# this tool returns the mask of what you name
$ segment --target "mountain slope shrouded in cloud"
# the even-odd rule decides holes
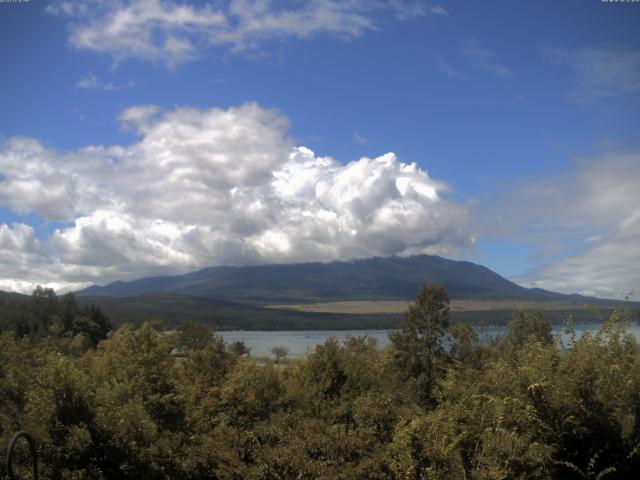
[[[31,212],[60,225],[42,239],[32,226],[20,223],[0,226],[0,257],[8,259],[0,276],[0,288],[28,291],[38,282],[56,287],[79,288],[93,283],[188,272],[210,265],[247,265],[338,260],[419,253],[447,253],[470,246],[474,240],[468,226],[469,205],[447,199],[448,184],[435,180],[415,163],[404,163],[392,152],[373,158],[364,157],[344,164],[328,156],[318,156],[307,147],[296,147],[288,133],[288,120],[281,113],[250,103],[226,109],[178,108],[164,112],[153,104],[130,107],[119,115],[123,127],[135,132],[139,139],[127,145],[91,146],[63,153],[47,148],[35,139],[13,138],[0,146],[0,203],[17,212]]]
[[[315,263],[245,267],[212,267],[184,275],[146,278],[130,282],[115,282],[103,287],[94,286],[81,291],[77,295],[125,297],[153,293],[172,293],[230,300],[257,304],[322,302],[338,300],[413,299],[420,285],[435,282],[443,283],[453,298],[552,300],[578,298],[537,289],[525,289],[484,267],[470,262],[449,260],[438,256],[420,255],[405,258],[397,257],[377,258],[347,262]]]

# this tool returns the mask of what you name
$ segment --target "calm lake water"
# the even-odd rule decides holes
[[[313,349],[316,345],[324,343],[329,337],[336,337],[341,343],[349,336],[366,336],[376,339],[378,345],[381,349],[389,343],[388,334],[391,330],[321,330],[317,331],[228,331],[218,332],[227,342],[238,341],[244,341],[245,345],[250,348],[252,356],[271,356],[271,349],[276,346],[286,346],[289,350],[289,357],[298,357],[304,355],[308,349]],[[506,327],[486,327],[480,331],[481,338],[490,338],[506,333]],[[575,331],[578,336],[586,332],[597,332],[602,324],[580,324],[575,326]],[[631,324],[628,328],[629,333],[633,333],[640,342],[640,326]],[[553,327],[553,334],[563,331],[565,326],[559,325]],[[563,340],[567,341],[568,337],[563,334]]]

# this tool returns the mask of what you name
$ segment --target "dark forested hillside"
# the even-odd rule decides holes
[[[309,312],[279,308],[267,308],[262,306],[195,296],[169,293],[155,293],[126,297],[100,296],[85,296],[77,298],[79,305],[96,305],[117,324],[130,322],[138,324],[148,321],[158,322],[168,328],[173,328],[189,321],[200,322],[218,330],[329,330],[380,329],[398,328],[403,318],[402,313],[331,313]],[[571,309],[545,309],[545,315],[554,323],[562,323],[570,316],[577,322],[596,322],[610,314],[616,306],[613,302],[598,306],[596,310],[577,304]],[[504,325],[512,318],[515,308],[504,308],[503,309],[460,311],[451,312],[452,321],[482,325]],[[637,304],[633,304],[632,315],[637,318],[640,313]]]
[[[322,313],[302,312],[283,309],[267,308],[256,305],[246,304],[211,298],[169,293],[153,293],[129,297],[89,296],[77,297],[80,305],[91,304],[98,306],[118,324],[127,322],[136,323],[147,321],[158,321],[168,327],[178,326],[187,321],[195,321],[219,330],[287,330],[395,328],[400,324],[401,314],[366,314]]]

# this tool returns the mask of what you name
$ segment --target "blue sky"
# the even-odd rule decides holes
[[[6,265],[0,288],[24,289],[39,281],[63,288],[151,274],[186,271],[208,265],[343,259],[371,255],[434,253],[477,261],[525,285],[619,297],[640,286],[640,276],[627,266],[640,259],[637,183],[640,179],[640,3],[606,3],[598,0],[507,2],[336,1],[126,2],[32,2],[0,4],[0,236],[0,257]],[[176,146],[158,146],[158,138],[193,122],[214,143],[192,148],[180,168],[202,168],[202,162],[224,155],[223,182],[199,183],[190,191],[198,171],[182,182],[164,184],[177,170],[161,169],[151,175],[156,159],[177,153]],[[416,197],[363,180],[366,176],[406,177],[411,185],[430,185],[439,198]],[[256,140],[255,148],[269,153],[243,152],[243,139],[232,135],[235,126],[282,122],[288,123]],[[315,196],[286,196],[270,184],[285,170],[289,182],[315,181]],[[231,199],[232,188],[245,193],[234,216],[225,218],[210,198]],[[167,215],[162,190],[183,198],[200,198],[173,215]],[[124,112],[138,105],[153,105],[156,112],[123,122]],[[304,145],[314,156],[286,164],[287,151]],[[324,198],[316,186],[327,181],[344,186]],[[133,178],[156,185],[158,190],[134,192]],[[121,161],[132,172],[145,169],[145,177],[113,173]],[[393,151],[394,159],[355,165],[361,157],[374,159]],[[152,220],[169,229],[156,238],[149,229]],[[266,225],[247,213],[259,203]],[[415,162],[420,172],[408,174],[402,168]],[[356,202],[367,202],[366,214],[353,209]],[[335,163],[309,167],[327,156]],[[314,224],[291,220],[292,211]],[[250,173],[240,178],[232,165]],[[223,112],[239,108],[231,120]],[[292,209],[282,220],[276,212]]]

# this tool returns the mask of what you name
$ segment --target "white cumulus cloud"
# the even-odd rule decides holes
[[[48,237],[39,240],[29,225],[2,226],[0,244],[8,252],[15,250],[14,266],[0,273],[0,287],[25,288],[38,282],[76,287],[91,283],[194,270],[209,265],[240,265],[279,262],[318,261],[420,253],[452,253],[474,241],[468,229],[469,206],[444,199],[449,186],[435,180],[414,163],[404,163],[391,152],[375,158],[361,158],[345,164],[295,144],[288,134],[288,120],[278,112],[251,103],[228,109],[177,108],[166,112],[152,105],[130,107],[122,112],[119,119],[140,137],[129,145],[89,146],[62,153],[47,148],[35,139],[13,138],[0,147],[0,205],[21,213],[34,212],[44,218],[65,223]]]

